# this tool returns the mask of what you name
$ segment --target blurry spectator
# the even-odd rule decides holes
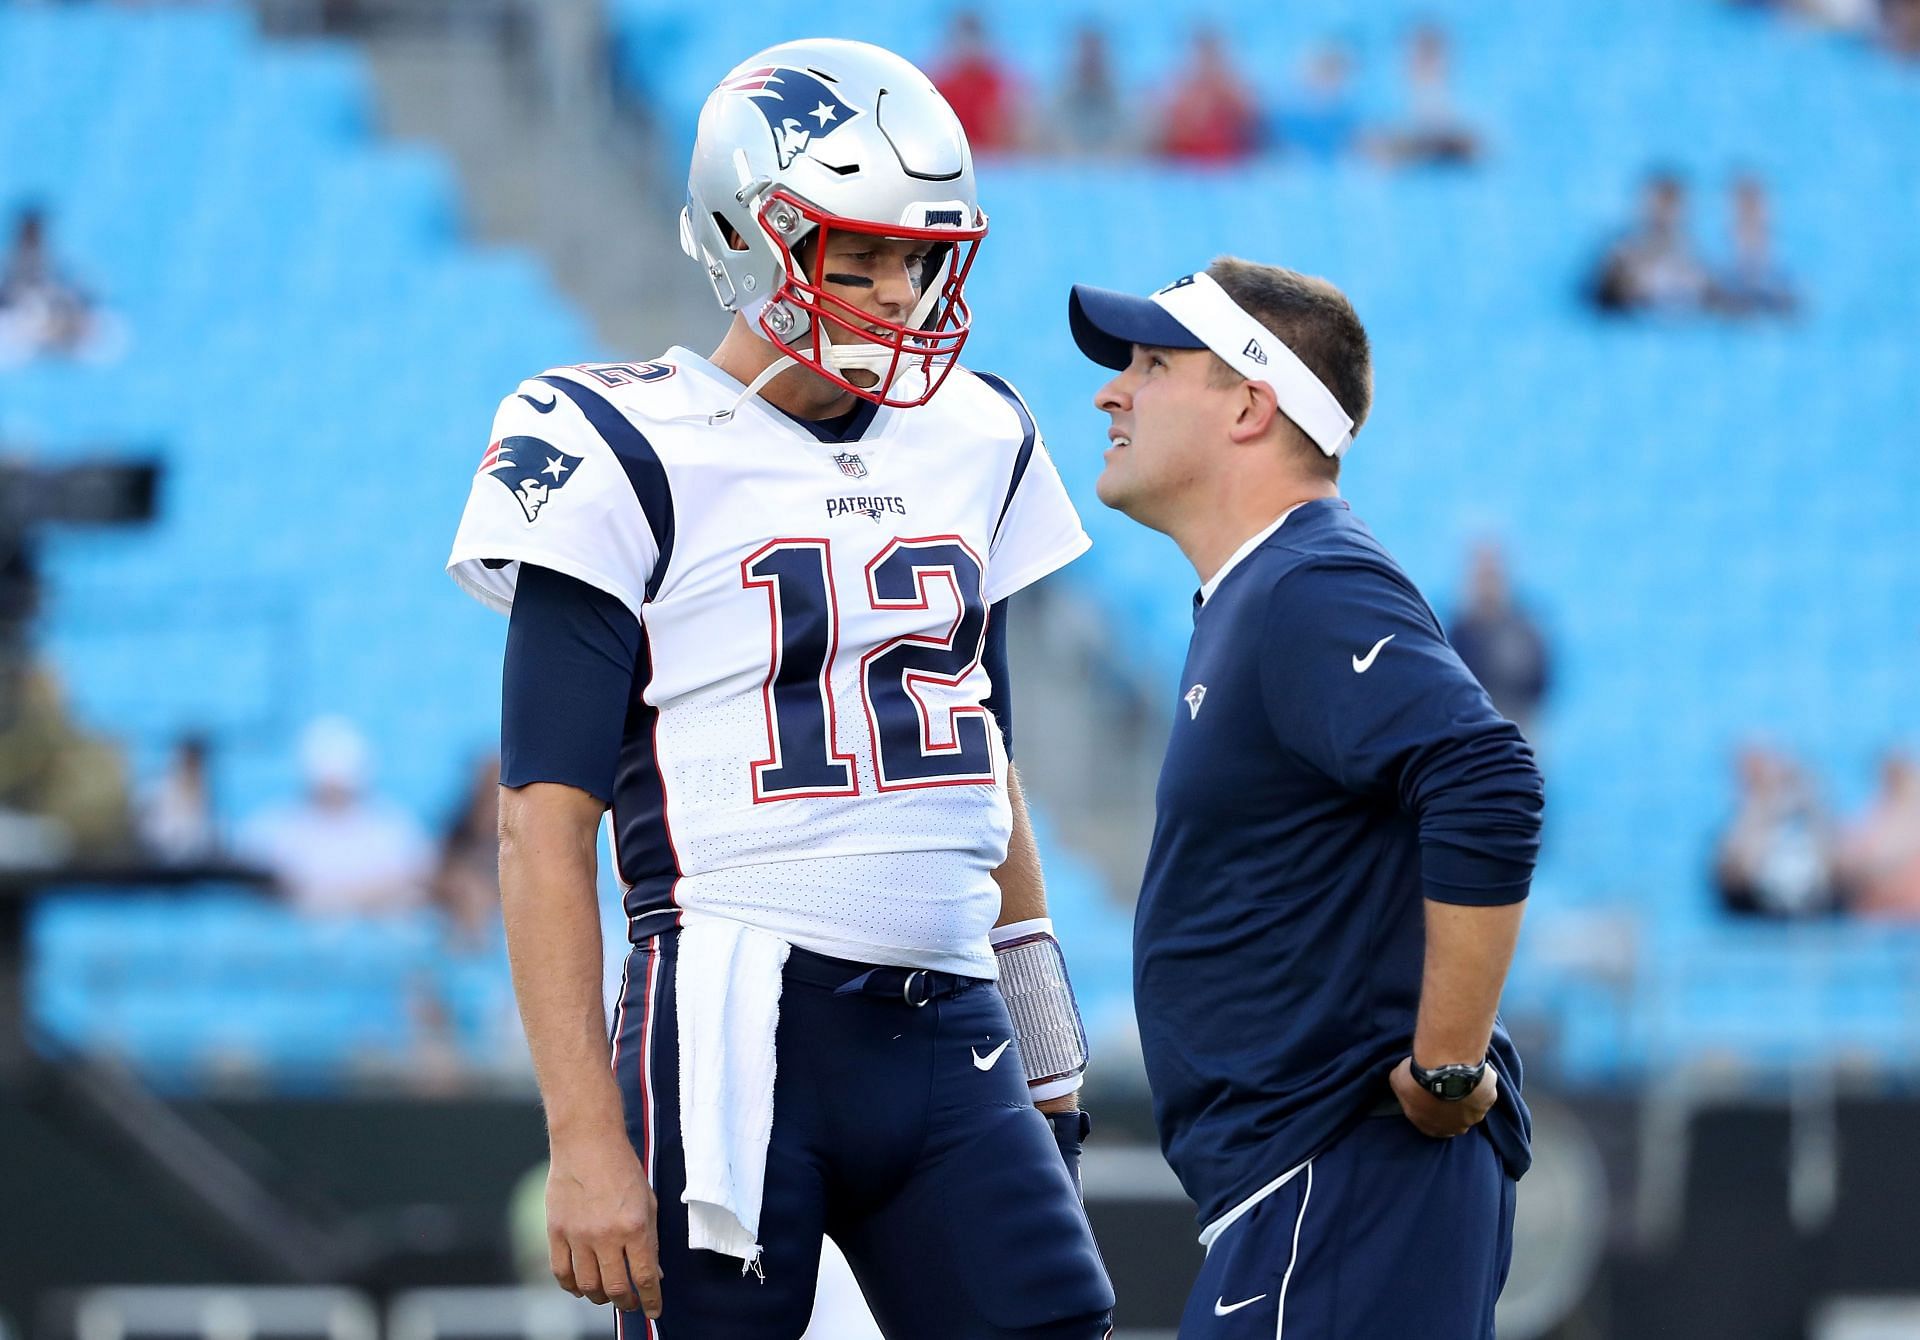
[[[1121,97],[1113,71],[1105,32],[1090,23],[1081,27],[1076,36],[1073,60],[1068,77],[1053,101],[1045,125],[1039,128],[1040,146],[1054,152],[1085,157],[1116,157],[1135,152],[1139,148],[1135,119]]]
[[[1353,61],[1348,50],[1330,42],[1317,49],[1308,58],[1295,95],[1280,109],[1276,118],[1278,140],[1289,150],[1298,150],[1316,159],[1333,160],[1353,148],[1359,131],[1359,110],[1352,88]]]
[[[1698,256],[1689,234],[1686,187],[1679,175],[1668,171],[1657,171],[1648,177],[1642,193],[1642,218],[1638,227],[1613,245],[1604,256],[1591,283],[1590,300],[1603,313],[1623,313],[1699,311],[1708,301],[1712,291],[1711,274]]]
[[[208,742],[200,736],[190,736],[180,741],[160,781],[142,798],[137,824],[149,853],[166,864],[187,865],[210,862],[222,855],[208,775]]]
[[[340,718],[323,718],[307,728],[299,749],[306,793],[301,800],[258,815],[242,830],[241,850],[271,872],[296,910],[313,915],[380,914],[416,909],[424,904],[433,863],[432,845],[417,823],[403,812],[365,795],[370,763],[367,743],[354,727]]]
[[[1374,151],[1387,162],[1405,165],[1464,165],[1476,161],[1482,153],[1481,139],[1454,106],[1450,85],[1451,47],[1446,33],[1434,25],[1424,25],[1415,30],[1409,43],[1407,73],[1408,121],[1377,136]]]
[[[1760,744],[1744,747],[1736,761],[1740,795],[1734,816],[1719,845],[1716,862],[1716,882],[1723,907],[1736,914],[1781,918],[1817,916],[1833,911],[1836,893],[1830,876],[1831,828],[1809,780],[1792,760]]]
[[[1449,625],[1449,637],[1459,655],[1487,691],[1496,709],[1517,725],[1528,740],[1536,740],[1538,715],[1549,684],[1549,655],[1544,635],[1530,616],[1514,602],[1503,558],[1497,546],[1483,543],[1475,552],[1470,573],[1466,606]]]
[[[23,363],[44,355],[96,359],[114,356],[120,343],[118,323],[97,308],[92,298],[56,266],[46,236],[46,218],[41,208],[30,206],[19,210],[10,251],[0,271],[0,367]]]
[[[490,755],[477,764],[457,817],[445,836],[433,885],[433,898],[445,914],[454,937],[465,945],[492,944],[501,930],[498,824],[499,758]]]
[[[416,979],[410,1005],[415,1030],[416,1052],[428,1088],[451,1092],[474,1080],[475,1069],[497,1075],[521,1075],[531,1063],[509,981],[498,881],[498,822],[499,760],[491,754],[475,762],[457,811],[442,840],[431,886],[431,900],[444,916],[445,937],[434,970]],[[624,944],[624,935],[609,935],[607,940]]]
[[[59,680],[51,668],[25,660],[4,666],[6,682],[0,692],[0,862],[19,864],[104,864],[129,853],[133,834],[125,768],[119,752],[110,742],[83,731],[69,716]]]
[[[1793,7],[1806,17],[1824,26],[1855,32],[1867,32],[1874,26],[1878,0],[1794,0]]]
[[[1744,173],[1734,179],[1730,193],[1733,216],[1733,252],[1727,268],[1716,278],[1714,296],[1717,308],[1737,317],[1792,314],[1798,302],[1792,282],[1773,254],[1769,202],[1765,186],[1758,178]]]
[[[1837,865],[1841,882],[1853,910],[1864,916],[1920,919],[1920,764],[1909,754],[1893,750],[1881,762],[1881,792],[1866,815],[1845,836]]]
[[[1789,11],[1823,26],[1858,32],[1870,30],[1875,22],[1880,0],[1730,0],[1734,7],[1758,10]]]
[[[1887,49],[1897,55],[1920,58],[1920,0],[1731,0],[1735,7],[1790,12],[1822,27],[1874,37]]]
[[[1013,76],[989,44],[981,18],[974,11],[960,11],[952,23],[947,52],[931,73],[932,82],[952,106],[966,133],[973,153],[988,153],[1018,148],[1021,139],[1018,121],[1017,92]]]
[[[1201,163],[1232,162],[1248,157],[1258,147],[1258,113],[1255,98],[1230,63],[1218,31],[1203,27],[1195,33],[1189,65],[1177,79],[1165,111],[1163,123],[1156,147],[1168,158]]]
[[[1896,54],[1912,58],[1920,58],[1920,0],[1881,0],[1881,40],[1885,46]]]

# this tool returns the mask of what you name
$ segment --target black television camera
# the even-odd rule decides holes
[[[39,601],[39,575],[35,545],[42,528],[58,524],[119,525],[146,522],[154,516],[160,467],[153,461],[93,461],[49,467],[0,459],[0,722],[10,721],[17,707],[19,677],[30,663],[30,629]]]

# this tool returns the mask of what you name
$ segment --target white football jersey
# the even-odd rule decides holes
[[[745,389],[698,354],[675,347],[658,362],[564,367],[525,382],[502,402],[447,565],[459,584],[492,608],[510,610],[520,563],[549,567],[617,596],[642,622],[642,649],[612,807],[615,854],[636,939],[689,907],[747,922],[813,951],[854,960],[994,976],[986,933],[998,916],[999,892],[989,873],[1005,859],[1010,828],[1004,741],[984,703],[994,688],[980,662],[991,606],[1074,559],[1090,544],[1022,401],[999,379],[958,369],[931,402],[914,410],[862,408],[844,437],[791,418],[755,395],[719,425],[710,421]]]

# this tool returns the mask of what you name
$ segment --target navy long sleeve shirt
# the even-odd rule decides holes
[[[1157,797],[1157,819],[1135,926],[1135,1003],[1164,1152],[1207,1224],[1324,1149],[1389,1095],[1388,1072],[1410,1052],[1424,964],[1424,899],[1490,906],[1526,897],[1537,850],[1544,790],[1529,747],[1465,668],[1414,585],[1340,499],[1307,503],[1228,572],[1199,609]],[[1518,1054],[1497,1021],[1490,1053],[1502,1090],[1483,1127],[1513,1177],[1529,1166],[1529,1127]]]

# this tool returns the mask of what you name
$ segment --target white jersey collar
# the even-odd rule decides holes
[[[1198,594],[1198,604],[1204,606],[1229,572],[1276,532],[1294,512],[1307,504],[1303,501],[1289,508],[1276,519],[1242,544],[1200,588]]]
[[[733,394],[731,410],[721,418],[723,423],[749,407],[766,423],[777,426],[793,437],[811,445],[825,447],[835,452],[849,450],[858,445],[870,450],[878,447],[882,429],[890,412],[884,407],[865,420],[861,431],[854,437],[842,440],[811,431],[799,420],[776,407],[755,389],[753,394],[745,396],[746,385],[699,353],[683,346],[673,346],[665,356],[668,360],[697,371]],[[797,363],[773,364],[777,368],[805,366]],[[729,406],[721,405],[718,409],[727,410]]]

